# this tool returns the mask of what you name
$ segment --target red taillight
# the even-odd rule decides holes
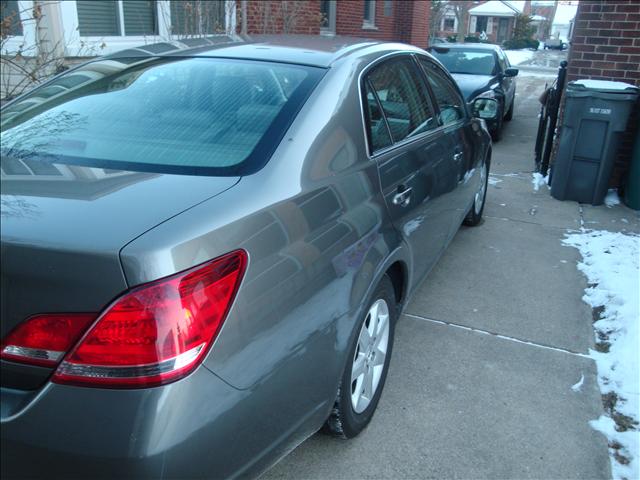
[[[134,289],[118,299],[102,313],[94,325],[60,364],[53,377],[53,382],[90,386],[119,387],[140,387],[164,384],[179,379],[191,372],[201,361],[216,337],[231,305],[243,275],[246,263],[246,252],[236,251],[190,270]]]
[[[56,366],[64,356],[51,381],[88,386],[121,387],[140,387],[164,384],[178,379],[190,373],[201,361],[216,337],[232,303],[244,273],[247,257],[244,251],[238,250],[192,269],[137,288],[125,294],[109,306],[99,317],[95,314],[50,314],[31,317],[14,329],[2,343],[0,352],[3,359],[42,366]],[[88,327],[88,332],[78,341]]]
[[[41,366],[55,366],[76,342],[92,321],[96,320],[97,314],[44,314],[31,317],[14,328],[3,341],[0,352],[0,357],[5,360]]]

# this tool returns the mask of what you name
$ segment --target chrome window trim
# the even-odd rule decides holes
[[[468,114],[465,103],[463,103],[466,116],[452,124],[442,125],[422,133],[413,137],[407,137],[397,142],[393,142],[393,136],[391,136],[392,144],[387,147],[378,150],[372,151],[367,132],[367,126],[363,100],[363,92],[364,76],[373,68],[378,64],[391,58],[397,56],[406,56],[412,59],[413,63],[417,63],[416,55],[429,58],[419,52],[409,51],[394,51],[381,56],[375,59],[365,66],[360,72],[358,76],[358,92],[363,136],[365,141],[365,149],[369,160],[374,160],[381,156],[410,144],[424,139],[428,137],[452,128],[456,128],[463,125],[468,119]],[[423,68],[418,63],[417,67],[421,73],[426,76]],[[429,97],[430,102],[433,102],[433,98]],[[437,109],[437,105],[431,105]]]
[[[428,77],[425,69],[420,63],[420,57],[431,63],[435,68],[440,70],[440,71],[445,77],[449,77],[455,87],[456,92],[459,97],[459,100],[461,100],[461,106],[464,110],[465,114],[465,118],[458,120],[460,121],[467,120],[471,117],[467,108],[467,103],[465,98],[455,80],[452,76],[440,62],[436,59],[430,58],[427,56],[419,53],[415,53],[414,58],[419,66],[425,77]],[[456,125],[454,124],[448,124],[451,125]],[[429,86],[430,90],[432,88]],[[437,101],[436,104],[437,107]]]

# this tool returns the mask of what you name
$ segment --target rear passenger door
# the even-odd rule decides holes
[[[418,61],[423,69],[432,92],[437,108],[439,121],[442,127],[451,152],[451,158],[456,174],[456,183],[455,190],[452,194],[452,210],[450,233],[452,237],[457,231],[463,218],[466,214],[477,187],[477,183],[474,178],[475,144],[469,118],[465,107],[463,98],[451,77],[445,70],[427,57],[418,56]]]
[[[419,281],[435,262],[446,244],[450,232],[451,194],[457,185],[457,172],[451,157],[450,145],[445,131],[439,124],[426,82],[415,59],[411,55],[403,54],[384,60],[365,72],[363,79],[363,98],[370,151],[379,168],[382,192],[391,218],[411,249],[413,261],[414,281]]]

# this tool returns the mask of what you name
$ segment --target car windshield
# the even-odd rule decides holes
[[[2,112],[1,143],[2,162],[46,162],[80,164],[97,167],[130,170],[196,174],[233,175],[252,173],[265,164],[324,70],[312,67],[266,62],[196,57],[105,59],[90,63],[56,79],[4,108]]]
[[[493,52],[451,49],[432,49],[431,53],[445,66],[450,73],[485,75],[493,75],[496,67],[495,57]]]

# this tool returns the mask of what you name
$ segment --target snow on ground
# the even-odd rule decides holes
[[[489,184],[494,186],[502,182],[502,180],[498,178],[497,178],[492,174],[490,174],[488,181]]]
[[[609,189],[603,203],[607,204],[605,205],[610,208],[621,203],[618,195],[616,190],[614,189]]]
[[[604,231],[583,230],[579,233],[568,234],[562,243],[579,249],[583,259],[577,266],[588,279],[589,286],[585,291],[583,300],[593,308],[599,319],[594,324],[596,339],[596,350],[591,350],[590,355],[596,362],[598,373],[598,381],[607,413],[596,420],[591,421],[590,425],[608,437],[613,479],[640,479],[640,434],[639,430],[640,410],[640,357],[637,352],[640,341],[640,236]]]
[[[540,187],[544,185],[548,187],[548,181],[549,179],[548,174],[545,178],[542,174],[536,172],[532,174],[533,178],[532,179],[532,183],[535,191],[538,191]]]
[[[534,55],[535,55],[535,51],[528,49],[523,49],[521,50],[506,50],[505,52],[508,58],[510,63],[515,66],[525,62],[529,60],[533,59]]]
[[[546,70],[536,70],[534,69],[528,70],[519,69],[518,77],[543,77],[547,79],[550,84],[553,79],[557,77],[557,74]]]

